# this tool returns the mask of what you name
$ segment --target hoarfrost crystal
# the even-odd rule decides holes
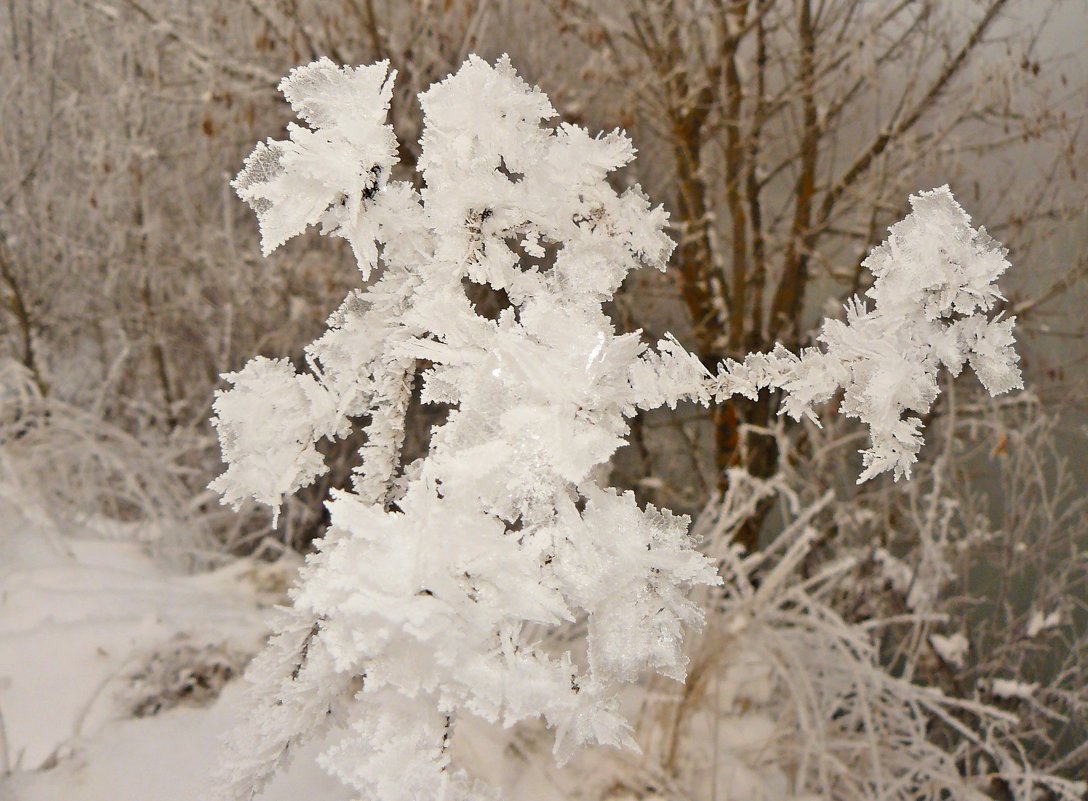
[[[352,489],[333,492],[330,528],[307,564],[269,647],[248,672],[256,711],[236,739],[224,798],[252,798],[300,739],[331,731],[337,744],[322,757],[325,768],[364,795],[385,800],[492,797],[492,792],[450,763],[458,719],[469,714],[507,726],[541,716],[556,731],[555,754],[562,761],[589,743],[635,748],[628,724],[618,712],[617,690],[647,670],[684,680],[683,628],[701,623],[701,612],[686,596],[693,586],[721,583],[713,564],[693,547],[686,518],[636,504],[633,496],[600,485],[601,468],[625,441],[629,416],[687,398],[706,403],[769,386],[785,389],[787,413],[813,415],[815,405],[845,387],[844,411],[867,422],[874,438],[864,478],[887,469],[906,473],[920,443],[920,423],[902,412],[926,410],[937,393],[937,366],[957,372],[968,358],[989,389],[999,392],[1019,385],[1008,322],[981,319],[998,296],[992,282],[1006,266],[1001,250],[971,228],[945,188],[917,197],[913,213],[872,256],[874,311],[853,302],[846,323],[826,323],[818,350],[753,356],[712,376],[671,337],[651,349],[635,334],[618,335],[602,307],[633,268],[664,269],[674,246],[663,230],[668,216],[636,187],[618,194],[606,179],[635,156],[629,139],[619,131],[596,137],[573,125],[543,126],[556,113],[542,92],[524,83],[504,57],[494,66],[471,56],[458,73],[423,93],[422,190],[392,179],[397,141],[385,120],[394,76],[383,63],[351,70],[324,60],[294,70],[280,87],[308,128],[289,125],[289,141],[259,144],[234,185],[258,214],[266,254],[313,224],[350,242],[364,280],[381,264],[375,281],[351,294],[307,353],[310,373],[297,376],[288,361],[259,359],[225,378],[234,385],[214,402],[227,470],[213,485],[230,504],[251,497],[272,506],[325,471],[316,445],[364,420],[367,437]],[[413,379],[422,364],[422,401],[451,404],[448,420],[433,431],[427,457],[405,466],[399,456]],[[541,633],[579,617],[589,622],[586,660],[544,648]],[[480,315],[465,293],[466,280],[504,291],[509,303],[494,320]]]

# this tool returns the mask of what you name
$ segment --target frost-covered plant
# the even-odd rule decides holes
[[[726,592],[716,594],[704,637],[694,650],[689,683],[679,691],[648,692],[646,703],[657,710],[648,716],[658,729],[638,732],[647,752],[634,769],[612,771],[621,787],[638,787],[655,773],[679,778],[688,798],[712,798],[718,801],[856,800],[880,798],[908,801],[948,799],[986,801],[998,787],[1006,797],[1025,801],[1038,798],[1079,800],[1088,785],[1031,768],[1016,717],[963,690],[946,693],[883,667],[876,634],[903,621],[908,615],[882,614],[850,623],[836,607],[844,585],[856,583],[864,559],[854,553],[805,567],[810,553],[835,515],[833,491],[805,504],[780,478],[770,483],[737,473],[722,503],[699,520],[696,530],[710,540],[720,541],[744,519],[745,496],[780,495],[788,524],[763,550],[743,555],[734,544],[721,552]],[[932,625],[942,617],[933,613],[912,616],[917,625]]]
[[[9,500],[29,517],[43,520],[44,531],[63,530],[70,535],[89,534],[98,537],[131,537],[144,543],[164,563],[187,569],[215,562],[214,543],[201,517],[194,513],[186,495],[185,442],[159,443],[142,441],[115,425],[98,407],[84,408],[44,393],[26,366],[0,357],[0,501]]]
[[[1016,712],[1014,731],[1024,752],[1037,768],[1071,777],[1088,777],[1088,748],[1082,747],[1088,714],[1088,689],[1085,685],[1088,623],[1074,611],[1088,583],[1088,509],[1082,490],[1056,447],[1058,424],[1029,392],[996,404],[976,400],[950,391],[933,434],[934,446],[908,486],[890,487],[861,503],[846,501],[835,511],[835,556],[850,555],[858,565],[855,575],[841,584],[835,606],[854,620],[890,619],[878,629],[882,663],[919,683],[943,689],[949,695],[981,699]],[[988,491],[979,492],[978,472],[986,470]],[[948,730],[941,736],[953,742],[960,736]]]
[[[205,642],[189,642],[185,636],[177,636],[174,641],[160,646],[144,656],[136,668],[127,674],[121,700],[133,717],[150,717],[181,705],[202,706],[212,703],[220,694],[224,685],[234,677],[245,663],[246,655],[225,643]]]
[[[214,403],[227,470],[213,485],[229,504],[251,497],[272,505],[324,472],[318,441],[342,437],[361,419],[368,437],[351,490],[336,491],[328,504],[332,525],[308,563],[271,644],[248,671],[258,707],[237,740],[225,797],[251,798],[301,739],[334,729],[337,743],[322,756],[324,766],[368,799],[489,798],[491,791],[450,764],[458,718],[470,715],[507,726],[542,717],[556,731],[554,753],[562,761],[590,742],[633,748],[629,725],[619,713],[617,691],[648,670],[683,681],[682,629],[703,617],[687,590],[722,581],[686,533],[689,521],[603,486],[603,472],[637,411],[689,399],[705,403],[770,386],[786,391],[788,413],[814,415],[813,406],[844,388],[843,411],[867,423],[873,438],[863,479],[889,469],[906,474],[921,443],[919,415],[933,403],[939,366],[958,372],[967,360],[994,393],[1019,385],[1010,324],[982,317],[998,296],[993,281],[1008,265],[999,246],[972,228],[946,188],[912,198],[916,210],[867,262],[877,275],[871,312],[855,300],[845,323],[827,323],[819,350],[752,356],[711,375],[671,337],[649,349],[638,332],[619,336],[602,307],[633,268],[664,269],[674,246],[663,230],[668,216],[637,188],[615,192],[607,177],[635,157],[631,142],[619,131],[596,137],[573,125],[544,126],[556,114],[544,94],[521,80],[504,57],[495,67],[471,56],[458,73],[423,93],[422,190],[392,179],[397,144],[386,119],[393,77],[385,64],[341,69],[325,59],[293,71],[280,87],[307,127],[289,125],[289,140],[258,145],[233,185],[258,214],[266,254],[311,225],[349,241],[365,281],[380,264],[376,280],[350,296],[307,352],[310,372],[299,375],[287,361],[258,358],[227,378],[234,386]],[[413,379],[422,367],[422,402],[449,404],[448,420],[434,429],[426,457],[402,465],[400,451]],[[546,647],[540,633],[577,619],[586,620],[586,658]],[[493,320],[478,313],[465,291],[473,281],[505,294],[509,304]]]

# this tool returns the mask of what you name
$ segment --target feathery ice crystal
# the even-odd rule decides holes
[[[602,468],[625,440],[631,415],[685,398],[707,403],[773,386],[785,390],[785,412],[800,417],[844,387],[843,411],[864,421],[873,433],[863,479],[886,470],[907,473],[921,443],[920,419],[936,397],[940,365],[957,374],[967,360],[991,393],[1020,386],[1009,321],[988,321],[1005,252],[970,223],[945,187],[913,198],[914,211],[870,257],[873,309],[851,302],[845,322],[825,322],[818,349],[750,356],[711,375],[671,337],[650,349],[637,334],[618,335],[602,307],[633,268],[664,269],[674,246],[663,230],[668,216],[636,187],[617,194],[607,176],[633,159],[635,150],[622,131],[592,138],[582,127],[541,125],[557,115],[545,95],[519,78],[505,57],[494,66],[471,56],[457,74],[423,92],[422,191],[392,178],[397,143],[386,118],[394,76],[385,63],[343,69],[324,59],[294,70],[279,86],[307,127],[288,125],[289,140],[259,144],[233,185],[258,214],[265,254],[313,225],[349,241],[367,287],[351,293],[307,352],[310,371],[299,376],[287,360],[256,359],[226,379],[234,386],[216,397],[215,420],[228,468],[213,485],[229,504],[252,498],[273,506],[326,470],[316,444],[364,424],[367,440],[350,490],[335,491],[329,503],[332,525],[306,566],[270,645],[248,670],[256,709],[235,743],[224,798],[251,798],[302,738],[331,733],[336,743],[322,758],[327,769],[365,796],[386,800],[492,798],[492,791],[451,765],[450,748],[459,718],[470,715],[507,726],[541,715],[556,732],[555,755],[562,761],[590,742],[634,748],[628,724],[618,712],[617,690],[647,669],[683,681],[682,629],[702,619],[687,590],[722,581],[688,536],[688,521],[601,485]],[[428,456],[404,466],[399,457],[413,378],[422,364],[422,401],[450,404],[449,420],[433,431]],[[578,617],[589,623],[585,659],[548,649],[545,633]],[[505,292],[510,304],[493,320],[479,315],[464,291],[466,279]]]

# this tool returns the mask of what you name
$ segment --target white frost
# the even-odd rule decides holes
[[[963,668],[970,644],[966,637],[959,631],[947,637],[937,634],[930,635],[929,640],[934,650],[942,660],[951,666],[959,669]]]
[[[1045,613],[1040,610],[1035,610],[1029,620],[1026,631],[1026,637],[1033,638],[1044,631],[1062,625],[1062,616],[1060,610],[1056,610],[1050,613]]]
[[[862,481],[886,470],[907,475],[921,445],[921,419],[936,398],[940,366],[956,375],[968,360],[991,393],[1019,386],[1010,323],[984,317],[999,297],[994,280],[1008,267],[1002,248],[976,229],[945,187],[910,198],[915,210],[865,262],[877,278],[868,298],[851,300],[845,322],[826,321],[817,346],[795,356],[782,348],[723,365],[714,376],[671,335],[650,349],[637,333],[618,335],[603,308],[632,269],[664,269],[675,245],[663,231],[668,216],[635,186],[619,194],[607,177],[634,159],[634,147],[621,131],[595,136],[574,125],[543,125],[556,114],[546,96],[520,78],[505,57],[494,66],[471,56],[458,72],[423,93],[422,190],[390,178],[397,153],[392,128],[385,121],[392,86],[386,63],[351,70],[324,60],[294,70],[280,87],[308,128],[290,125],[289,140],[259,145],[234,184],[258,214],[266,253],[313,225],[350,241],[364,278],[380,264],[379,279],[349,296],[307,353],[309,371],[299,375],[288,362],[259,359],[227,378],[234,386],[218,396],[214,412],[228,470],[213,484],[229,504],[250,497],[272,505],[324,472],[318,442],[346,435],[360,418],[368,437],[351,490],[335,491],[329,503],[332,525],[307,564],[271,645],[249,671],[255,712],[235,742],[223,797],[249,799],[303,740],[334,733],[323,766],[364,796],[390,801],[491,798],[491,793],[452,763],[449,744],[466,715],[507,726],[541,717],[555,730],[555,754],[561,762],[589,743],[634,747],[629,724],[619,712],[618,692],[648,669],[680,681],[685,678],[684,628],[702,622],[690,588],[720,583],[714,564],[694,548],[686,518],[647,506],[597,481],[639,411],[690,399],[704,404],[770,387],[784,390],[784,412],[815,419],[817,405],[845,389],[841,411],[866,423],[871,434]],[[400,462],[405,417],[418,365],[423,365],[421,400],[451,404],[448,421],[433,430],[427,456],[408,466]],[[588,623],[585,658],[547,648],[545,631],[576,618]],[[465,279],[504,292],[510,303],[494,320],[480,315],[466,296]]]
[[[1020,682],[1008,679],[994,679],[992,683],[991,690],[995,696],[1007,699],[1031,700],[1039,687],[1038,683],[1032,683]]]

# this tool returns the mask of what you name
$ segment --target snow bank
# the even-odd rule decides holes
[[[0,709],[7,749],[0,739],[0,799],[28,801],[193,801],[203,796],[218,759],[220,734],[236,725],[246,711],[239,686],[230,680],[265,640],[268,608],[280,600],[293,572],[292,564],[270,565],[243,560],[215,572],[196,575],[169,574],[135,542],[66,538],[8,504],[0,508]],[[270,788],[266,801],[306,798],[347,799],[344,789],[316,766],[313,754],[304,753]]]

